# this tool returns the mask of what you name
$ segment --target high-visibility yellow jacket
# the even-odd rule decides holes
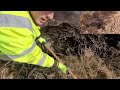
[[[26,63],[30,64],[39,65],[45,67],[52,67],[54,63],[54,59],[48,55],[43,52],[42,51],[36,44],[35,40],[40,34],[39,27],[35,25],[35,24],[30,15],[28,11],[0,11],[0,55],[1,57],[5,55],[14,61],[22,63]]]

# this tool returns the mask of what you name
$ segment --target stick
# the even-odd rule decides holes
[[[64,64],[60,58],[51,50],[48,46],[44,44],[45,47],[56,59],[57,60],[63,64]],[[72,72],[69,68],[68,71],[70,74],[74,79],[78,79]]]

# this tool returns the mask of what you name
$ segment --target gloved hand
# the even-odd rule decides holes
[[[59,62],[58,64],[58,68],[65,74],[67,73],[68,68],[63,64]]]
[[[46,40],[43,38],[41,37],[38,39],[41,44],[44,43],[46,43]]]

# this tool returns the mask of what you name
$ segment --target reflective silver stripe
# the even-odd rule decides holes
[[[43,55],[39,62],[38,61],[38,65],[42,65],[46,59],[46,54],[44,52]]]
[[[32,46],[28,49],[24,51],[20,54],[16,55],[6,55],[12,59],[15,59],[25,55],[31,52],[32,52],[32,51],[35,47],[36,46],[36,42],[34,42]]]
[[[14,27],[23,28],[27,28],[32,31],[33,30],[32,25],[29,19],[21,16],[10,15],[6,14],[0,14],[0,27]]]

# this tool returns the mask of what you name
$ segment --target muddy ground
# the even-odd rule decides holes
[[[58,27],[46,27],[42,29],[43,35],[43,36],[47,41],[48,46],[64,61],[67,66],[71,68],[76,76],[80,79],[115,79],[119,77],[120,77],[120,47],[119,22],[119,12],[115,11],[82,11],[81,14],[80,22],[81,24],[80,29],[76,29],[66,24],[63,24]],[[3,79],[54,79],[72,79],[72,78],[69,74],[65,75],[60,71],[55,68],[43,68],[38,66],[25,64],[22,64],[10,61],[1,61],[0,64],[0,78]],[[44,48],[43,47],[43,51],[47,53],[51,56],[53,56]],[[112,34],[116,34],[117,35],[112,35]]]

